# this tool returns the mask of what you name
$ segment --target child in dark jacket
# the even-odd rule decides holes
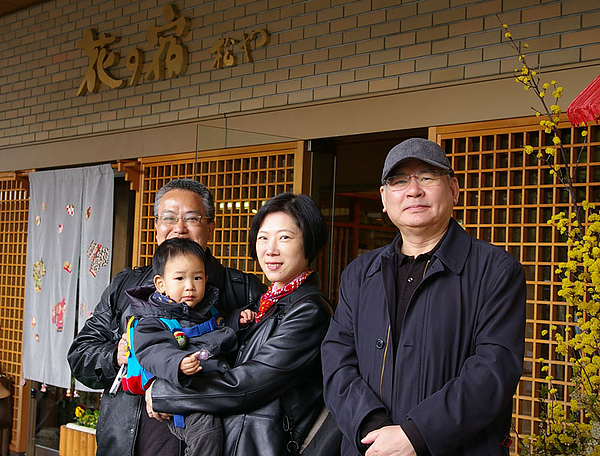
[[[140,287],[126,291],[131,298],[134,315],[140,319],[133,333],[132,346],[139,364],[153,376],[167,380],[176,385],[187,386],[191,376],[203,371],[226,370],[229,366],[226,360],[237,350],[237,338],[236,331],[254,321],[255,313],[249,309],[238,310],[231,315],[223,316],[218,315],[213,305],[218,297],[218,290],[212,287],[206,288],[204,253],[200,245],[188,239],[176,238],[167,240],[159,245],[152,259],[155,287]],[[186,443],[186,456],[222,455],[223,433],[220,419],[212,415],[195,413],[185,417],[185,422],[177,415],[167,423],[171,432]]]

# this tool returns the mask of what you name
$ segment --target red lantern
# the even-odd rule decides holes
[[[583,123],[598,121],[600,118],[600,74],[572,101],[567,109],[567,115],[572,125],[579,126]]]

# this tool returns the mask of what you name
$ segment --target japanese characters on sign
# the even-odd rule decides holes
[[[153,48],[158,48],[149,69],[146,73],[145,80],[162,80],[165,76],[165,68],[167,77],[176,77],[185,74],[188,61],[188,52],[186,47],[181,43],[181,39],[189,33],[189,19],[180,16],[176,7],[170,4],[165,6],[162,14],[168,24],[161,26],[150,26],[146,33],[146,39]],[[83,49],[89,59],[89,64],[82,82],[77,93],[78,96],[82,96],[89,92],[98,92],[101,82],[111,88],[119,88],[126,85],[126,81],[114,77],[107,71],[119,63],[120,57],[118,52],[109,49],[112,44],[118,42],[119,38],[103,34],[98,35],[94,29],[86,29],[83,34],[83,39],[77,43],[79,48]],[[133,48],[129,53],[126,63],[126,68],[132,72],[129,85],[137,85],[141,76],[145,59],[144,52],[137,48]]]
[[[78,48],[83,49],[89,59],[89,64],[82,82],[78,90],[77,95],[84,95],[89,92],[97,92],[101,82],[112,88],[117,88],[123,86],[123,81],[114,78],[109,74],[107,70],[118,63],[119,59],[119,54],[108,49],[109,45],[118,41],[119,39],[115,37],[111,37],[107,34],[102,34],[98,37],[95,29],[86,29],[83,34],[83,39],[77,43]]]
[[[213,64],[213,68],[220,69],[224,66],[235,66],[237,63],[237,58],[234,54],[234,47],[239,41],[235,39],[227,37],[225,37],[218,40],[211,50],[211,55],[215,55]],[[263,29],[253,31],[250,35],[243,33],[242,48],[244,52],[244,61],[249,63],[253,62],[250,43],[255,41],[255,47],[264,47],[268,45],[270,40],[270,35],[268,31]]]
[[[159,80],[164,79],[166,66],[166,77],[178,77],[186,72],[188,60],[188,49],[181,44],[181,38],[185,37],[189,31],[189,20],[180,16],[173,5],[166,5],[163,15],[168,22],[167,25],[160,27],[150,26],[146,33],[146,40],[154,47],[159,47],[155,58],[151,64],[150,69],[146,74],[145,78],[151,80],[155,79]],[[166,33],[175,30],[174,36],[165,36]],[[128,63],[132,62],[132,53],[129,54]]]
[[[166,78],[175,78],[185,74],[188,63],[188,50],[181,40],[189,34],[190,20],[181,16],[174,5],[168,4],[163,11],[163,16],[167,23],[161,26],[150,26],[146,32],[146,41],[156,50],[154,58],[144,72],[145,52],[135,47],[128,53],[125,66],[132,74],[128,81],[116,78],[109,72],[120,63],[120,55],[118,51],[111,50],[111,46],[119,41],[120,37],[114,37],[106,33],[99,34],[92,28],[84,30],[82,39],[77,43],[77,47],[83,50],[90,60],[82,81],[77,92],[78,97],[91,93],[97,93],[102,83],[112,89],[120,88],[126,85],[133,86],[138,84],[143,74],[143,80],[162,80]],[[235,47],[239,42],[243,51],[243,61],[249,63],[253,62],[252,51],[252,42],[255,49],[269,45],[270,35],[266,29],[253,30],[250,34],[243,33],[241,41],[228,37],[220,38],[209,52],[214,55],[213,68],[218,69],[235,66],[237,62]]]

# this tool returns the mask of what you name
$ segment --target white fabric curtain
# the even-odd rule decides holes
[[[76,314],[78,310],[82,321],[98,301],[102,292],[109,282],[112,245],[114,174],[109,165],[29,173],[30,191],[25,297],[25,310],[23,338],[23,378],[65,388],[70,388],[71,376],[66,356],[75,333]]]
[[[82,217],[79,283],[79,307],[78,330],[80,330],[100,299],[102,293],[110,281],[110,261],[112,252],[113,224],[113,208],[114,174],[110,166],[83,168],[84,187],[82,197]]]

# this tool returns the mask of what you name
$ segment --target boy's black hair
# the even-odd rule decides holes
[[[251,257],[257,261],[256,243],[258,232],[266,216],[271,213],[282,212],[291,216],[295,221],[302,233],[303,237],[305,255],[309,262],[312,262],[326,242],[327,238],[327,232],[324,218],[320,210],[316,204],[309,196],[303,194],[283,193],[270,199],[261,207],[253,218],[251,224],[249,236],[249,249]]]
[[[205,256],[204,251],[200,245],[194,241],[186,238],[173,238],[164,241],[159,245],[154,254],[152,260],[152,266],[154,275],[163,276],[166,263],[172,258],[183,255],[192,255],[198,257],[205,264]]]

